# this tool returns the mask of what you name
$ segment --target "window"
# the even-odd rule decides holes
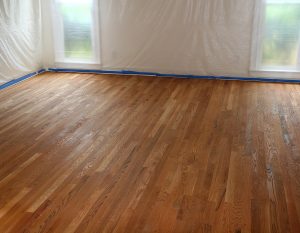
[[[300,0],[265,0],[262,7],[261,18],[259,25],[258,37],[256,63],[256,68],[264,70],[300,71]]]
[[[98,55],[98,47],[97,49],[99,34],[98,36],[97,15],[97,10],[96,1],[90,0],[54,0],[54,15],[53,19],[54,23],[55,51],[56,62],[91,63],[95,63],[99,62]]]

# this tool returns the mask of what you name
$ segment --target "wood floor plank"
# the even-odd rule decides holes
[[[123,233],[142,232],[183,233],[187,232],[210,233],[300,233],[300,86],[296,84],[280,84],[232,81],[185,79],[133,76],[62,73],[45,73],[14,86],[0,91],[0,233],[61,232],[75,233],[106,232]]]

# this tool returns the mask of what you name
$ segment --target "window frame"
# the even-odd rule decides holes
[[[63,20],[62,16],[57,9],[56,4],[56,0],[52,0],[51,9],[52,7],[52,27],[53,33],[54,49],[54,63],[59,64],[92,65],[101,65],[100,52],[100,13],[99,4],[98,0],[92,0],[92,23],[91,27],[92,27],[91,33],[92,53],[93,55],[91,59],[87,59],[67,58],[65,56],[64,31],[64,27]],[[59,32],[55,34],[54,32]]]
[[[278,3],[278,4],[283,3],[292,2],[290,3],[300,2],[300,0],[256,0],[255,6],[255,10],[253,28],[252,43],[251,56],[250,71],[275,72],[300,72],[300,35],[299,38],[298,55],[297,66],[264,66],[262,63],[263,46],[264,30],[265,32],[266,10],[267,4],[271,2]]]

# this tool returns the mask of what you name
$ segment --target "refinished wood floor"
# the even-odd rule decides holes
[[[267,232],[300,233],[300,86],[296,84],[278,84],[230,81],[183,79],[83,74],[64,74],[46,73],[0,92],[0,232],[77,232],[126,232],[130,233],[149,232],[254,233]]]

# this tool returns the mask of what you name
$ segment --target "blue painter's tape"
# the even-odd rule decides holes
[[[36,72],[33,72],[31,73],[16,79],[10,81],[1,85],[0,86],[0,90],[4,89],[11,86],[15,85],[25,80],[42,73],[46,71],[45,69],[42,69]]]
[[[48,71],[55,72],[68,72],[85,73],[106,74],[111,74],[132,75],[154,76],[161,77],[170,77],[181,78],[202,79],[212,79],[229,80],[250,81],[268,82],[291,83],[300,83],[300,79],[287,79],[277,78],[249,77],[237,77],[215,76],[202,76],[187,74],[168,74],[152,72],[143,72],[127,70],[102,70],[80,69],[75,69],[55,68],[49,68]]]

